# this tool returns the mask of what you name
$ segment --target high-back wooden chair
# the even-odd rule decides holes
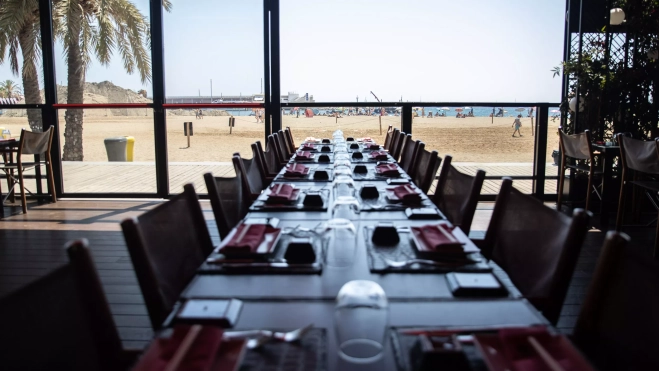
[[[0,163],[0,169],[5,172],[9,186],[7,197],[11,194],[17,184],[20,188],[22,207],[23,213],[27,213],[26,188],[24,182],[24,173],[26,170],[40,166],[45,166],[47,171],[47,179],[51,194],[52,203],[57,201],[52,167],[51,149],[54,130],[51,126],[46,132],[33,132],[22,129],[16,157],[16,163]],[[23,155],[41,155],[45,155],[45,159],[38,162],[31,161],[25,161]],[[17,176],[13,175],[16,170]],[[7,198],[6,196],[3,203]]]
[[[593,277],[580,310],[573,333],[573,341],[599,370],[659,370],[659,339],[656,335],[659,330],[659,317],[656,312],[659,307],[659,262],[649,258],[635,246],[629,244],[630,238],[623,233],[608,231]]]
[[[462,173],[452,166],[452,156],[446,155],[444,158],[436,189],[432,199],[435,204],[454,225],[458,226],[467,234],[469,233],[486,173],[482,170],[477,170],[475,176]]]
[[[267,186],[264,182],[257,164],[254,158],[250,159],[244,159],[240,157],[239,153],[234,153],[232,160],[236,174],[241,174],[241,179],[243,186],[243,192],[247,194],[251,200],[255,200]]]
[[[295,149],[289,146],[289,144],[286,138],[286,134],[281,130],[279,130],[277,134],[278,141],[280,148],[281,148],[283,153],[286,154],[287,159],[290,159],[295,153]]]
[[[659,139],[648,141],[639,140],[628,137],[623,134],[618,134],[617,139],[620,147],[622,167],[621,182],[621,186],[616,224],[616,230],[622,229],[625,207],[625,192],[628,185],[643,189],[651,200],[656,200],[656,196],[659,191],[659,157]],[[659,259],[659,220],[657,223],[654,250],[654,257]],[[648,176],[655,179],[648,180],[642,178]],[[628,180],[630,175],[633,175],[633,180]]]
[[[121,224],[124,236],[146,305],[153,329],[159,329],[174,307],[182,291],[194,276],[198,268],[214,248],[197,195],[192,184],[185,184],[183,193],[173,197],[168,201],[137,217],[125,219]]]
[[[590,199],[592,192],[594,176],[603,174],[601,168],[595,168],[595,160],[592,148],[592,139],[589,131],[587,130],[582,133],[570,135],[566,134],[561,130],[559,130],[559,141],[561,152],[561,163],[559,173],[559,186],[557,204],[557,209],[561,211],[561,204],[565,175],[565,170],[569,168],[579,172],[588,173],[588,179],[585,209],[589,210]],[[589,165],[579,164],[576,160],[589,160]]]
[[[529,301],[553,324],[557,323],[587,230],[590,214],[582,209],[575,209],[572,218],[546,206],[542,202],[531,196],[523,194],[512,186],[512,179],[504,178],[501,190],[496,200],[493,212],[485,238],[481,246],[483,255],[495,261],[508,275],[512,282]]]
[[[246,215],[251,201],[243,191],[242,176],[242,172],[237,172],[235,177],[214,177],[212,173],[205,173],[204,177],[220,238],[223,239],[228,235],[232,228],[236,226]]]
[[[284,142],[280,135],[277,133],[272,134],[272,135],[274,139],[274,147],[276,148],[276,152],[278,156],[278,159],[281,164],[284,164],[288,162],[291,156],[289,155]]]
[[[418,140],[414,141],[410,133],[405,136],[404,142],[403,149],[401,153],[400,164],[401,168],[408,173],[410,173],[415,163],[418,153],[419,149],[424,150],[425,144]]]
[[[0,343],[2,347],[0,354],[0,362],[2,370],[98,370],[107,371],[126,370],[136,359],[139,354],[138,350],[124,350],[97,273],[88,249],[86,239],[66,244],[70,262],[41,278],[12,293],[0,300]]]
[[[414,166],[409,175],[410,175],[413,181],[424,193],[428,193],[429,190],[435,178],[442,160],[438,155],[437,151],[431,152],[422,147],[418,152],[418,154]]]
[[[268,169],[268,165],[266,159],[259,141],[256,142],[251,144],[253,158],[257,166],[262,178],[265,185],[268,186],[277,174],[278,173],[273,173]]]
[[[286,127],[284,131],[284,132],[286,136],[286,140],[289,147],[293,152],[295,152],[297,148],[295,144],[295,143],[290,127]]]
[[[289,159],[285,159],[282,163],[282,158],[286,158],[279,152],[279,146],[275,137],[276,133],[268,136],[266,146],[266,150],[264,151],[264,155],[266,158],[266,162],[271,169],[276,168],[278,173],[281,168],[287,164]]]
[[[406,134],[404,132],[396,131],[398,129],[394,129],[394,134],[392,140],[391,149],[389,153],[393,157],[395,161],[399,161],[401,152],[402,152],[405,138]]]
[[[383,147],[385,150],[389,150],[391,145],[393,135],[394,133],[392,124],[391,126],[390,124],[387,130]]]

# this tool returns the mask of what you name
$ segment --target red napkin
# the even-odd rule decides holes
[[[398,170],[398,166],[395,164],[378,164],[380,165],[376,165],[376,173],[387,176],[398,176],[401,174]]]
[[[505,358],[512,364],[515,370],[534,371],[540,371],[547,370],[547,366],[538,353],[529,342],[529,337],[533,337],[560,365],[565,370],[582,370],[582,367],[576,367],[580,360],[574,360],[574,362],[570,359],[573,353],[572,349],[566,349],[567,342],[561,341],[561,336],[553,336],[548,333],[546,327],[532,327],[528,328],[513,328],[501,329],[498,334],[502,347]]]
[[[387,152],[383,151],[374,151],[370,153],[370,157],[379,160],[384,160],[388,159],[388,155]]]
[[[421,197],[419,193],[410,185],[401,185],[393,188],[394,195],[403,201],[420,201]]]
[[[305,175],[309,173],[309,168],[301,164],[289,164],[286,168],[284,175],[284,176],[293,177],[300,177]]]
[[[302,144],[301,150],[304,151],[311,151],[315,150],[315,147],[311,145],[308,145],[304,144],[303,146]]]
[[[373,142],[372,138],[368,137],[365,137],[361,139],[363,140],[361,141],[366,142]]]
[[[309,160],[314,156],[308,151],[298,151],[296,154],[296,160]]]
[[[292,185],[279,183],[272,186],[267,200],[270,202],[287,202],[292,200],[295,189]]]
[[[221,250],[240,251],[246,250],[250,252],[255,252],[263,241],[265,233],[266,233],[267,225],[263,224],[241,224],[233,235],[230,241],[223,246]]]
[[[438,225],[428,225],[420,227],[413,227],[411,228],[416,237],[422,241],[426,248],[430,251],[453,253],[461,253],[465,251],[458,239],[454,236],[448,226],[444,224],[440,224]]]
[[[215,360],[222,341],[223,330],[217,327],[209,326],[204,326],[197,336],[176,370],[210,370]],[[183,325],[175,326],[172,336],[169,338],[160,338],[153,342],[134,369],[137,371],[155,371],[164,370],[174,355],[186,336],[191,326]]]

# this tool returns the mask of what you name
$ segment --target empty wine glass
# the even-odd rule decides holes
[[[365,280],[354,280],[343,285],[336,298],[335,317],[335,325],[339,347],[339,356],[346,361],[353,363],[365,364],[375,362],[382,358],[386,337],[388,321],[388,301],[385,293],[381,286],[374,282]]]

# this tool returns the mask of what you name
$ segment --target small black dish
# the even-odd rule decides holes
[[[325,170],[316,170],[314,173],[313,178],[316,180],[327,180],[329,179],[329,175],[327,171]],[[305,201],[306,203],[306,198]]]
[[[361,188],[360,195],[363,199],[375,199],[379,197],[379,192],[376,186],[372,184],[366,184]]]
[[[377,245],[384,246],[395,246],[400,242],[400,238],[398,232],[393,224],[394,223],[379,223],[375,228],[373,232],[372,238],[372,242]]]
[[[292,238],[288,244],[284,257],[288,263],[297,264],[313,264],[316,260],[316,255],[315,251],[313,247],[313,242],[312,238]]]
[[[354,137],[347,137],[346,141],[349,142],[355,141]]]
[[[367,165],[356,165],[353,170],[353,173],[358,174],[367,174],[368,172],[368,168],[365,166]]]
[[[310,191],[306,193],[303,203],[304,206],[315,207],[321,207],[324,205],[324,201],[322,195],[318,192],[314,192]]]
[[[330,162],[330,158],[329,155],[325,154],[323,154],[318,157],[318,162],[328,163]]]
[[[322,146],[321,148],[321,152],[331,152],[331,148],[328,146]]]
[[[330,139],[326,138],[324,138],[323,140],[322,138],[322,142],[323,144],[327,144],[331,143]]]
[[[352,143],[349,148],[352,149],[359,149],[360,147],[358,143]]]
[[[457,338],[457,335],[453,335],[444,337],[434,336],[429,336],[422,334],[418,338],[414,345],[410,351],[410,355],[413,365],[412,370],[417,371],[434,370],[443,369],[461,371],[471,370],[466,354],[460,342]]]
[[[355,152],[353,153],[352,154],[352,158],[355,159],[363,159],[363,154],[360,152]]]

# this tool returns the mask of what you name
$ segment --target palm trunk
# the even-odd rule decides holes
[[[85,70],[83,64],[79,42],[79,35],[72,31],[67,59],[68,71],[67,103],[72,104],[79,104],[83,103],[83,99],[85,75]],[[83,109],[67,109],[65,115],[66,126],[64,131],[65,143],[63,149],[63,161],[83,161]]]
[[[22,81],[26,104],[35,104],[42,103],[40,93],[38,78],[36,71],[36,65],[34,61],[23,55]],[[42,132],[43,130],[42,118],[40,109],[27,109],[27,116],[30,129],[34,132]],[[28,27],[26,26],[21,31],[18,36],[20,45],[23,52],[34,46],[29,45]]]

